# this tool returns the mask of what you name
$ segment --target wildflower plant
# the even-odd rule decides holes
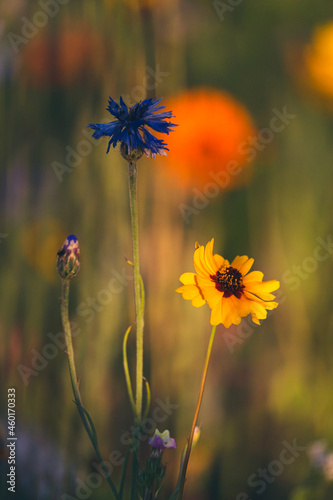
[[[108,123],[88,125],[94,130],[93,137],[97,139],[105,136],[109,138],[107,154],[111,147],[119,146],[121,156],[128,162],[128,177],[133,256],[128,262],[133,267],[134,281],[136,344],[136,375],[134,392],[127,357],[127,342],[132,326],[127,329],[123,342],[123,362],[126,384],[135,424],[133,444],[126,457],[119,485],[115,485],[104,463],[98,446],[97,435],[91,416],[83,405],[78,385],[68,311],[70,281],[78,274],[80,267],[80,251],[78,239],[73,235],[68,236],[57,256],[57,268],[62,281],[61,316],[66,339],[69,369],[74,398],[80,417],[100,463],[105,477],[111,489],[114,499],[123,500],[130,489],[130,500],[152,500],[158,498],[167,466],[162,462],[165,449],[176,449],[175,439],[171,438],[168,430],[160,432],[157,428],[154,435],[147,441],[151,449],[145,468],[140,465],[140,435],[143,420],[148,416],[150,401],[150,387],[143,375],[144,322],[145,294],[143,281],[140,272],[137,185],[137,161],[145,154],[153,159],[157,155],[165,155],[168,150],[167,143],[153,134],[169,134],[177,125],[169,121],[172,117],[172,111],[162,111],[165,107],[160,105],[161,99],[147,99],[128,108],[121,97],[119,105],[110,97],[108,110],[115,120]],[[183,284],[176,291],[182,294],[184,299],[192,301],[193,306],[200,307],[207,303],[211,310],[210,322],[212,326],[198,398],[187,443],[181,457],[178,480],[174,491],[169,500],[182,500],[187,469],[191,451],[201,435],[197,422],[204,390],[212,347],[217,325],[222,324],[227,328],[234,324],[239,324],[243,316],[251,315],[253,321],[258,324],[267,317],[267,310],[272,310],[278,305],[272,292],[278,289],[280,282],[273,280],[264,282],[262,273],[258,271],[249,272],[253,264],[253,259],[246,256],[237,256],[231,263],[219,255],[213,253],[214,238],[205,247],[197,244],[194,254],[194,266],[197,273],[187,272],[181,275],[180,280]],[[132,463],[131,481],[129,487],[125,487],[130,454]],[[143,387],[146,388],[145,408],[143,408]]]

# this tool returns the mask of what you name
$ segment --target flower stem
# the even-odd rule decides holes
[[[78,385],[75,365],[71,331],[68,312],[69,302],[69,292],[70,284],[69,280],[63,279],[62,280],[61,311],[61,317],[65,335],[67,350],[68,361],[71,383],[73,391],[75,403],[77,407],[82,422],[96,453],[105,477],[113,493],[115,499],[119,500],[119,496],[117,490],[110,477],[108,469],[105,465],[99,450],[97,440],[96,433],[91,419],[87,411],[84,409]]]
[[[128,173],[129,181],[129,190],[130,204],[131,222],[133,249],[134,285],[136,317],[136,404],[136,418],[138,423],[141,423],[142,413],[143,376],[143,337],[144,317],[143,300],[141,288],[141,280],[139,264],[138,224],[137,184],[137,167],[135,162],[129,160],[129,169]]]
[[[192,445],[194,433],[200,409],[202,401],[205,385],[211,352],[216,330],[216,326],[213,326],[211,333],[207,351],[206,357],[201,383],[198,400],[197,403],[193,419],[189,437],[185,456],[182,470],[181,477],[178,499],[181,500],[183,496],[183,492],[186,478],[186,473],[190,456]]]

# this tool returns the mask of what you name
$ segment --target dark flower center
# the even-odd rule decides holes
[[[234,294],[238,298],[240,298],[243,292],[244,287],[243,282],[243,276],[239,270],[231,266],[223,268],[214,275],[209,276],[215,284],[215,288],[219,291],[224,293],[224,297],[227,298]]]

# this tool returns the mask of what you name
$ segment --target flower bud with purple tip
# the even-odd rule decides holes
[[[65,280],[69,280],[75,277],[78,273],[80,269],[80,249],[78,240],[74,234],[68,236],[63,245],[61,249],[57,254],[57,269],[60,276]]]
[[[148,443],[152,448],[152,450],[145,469],[139,472],[138,477],[138,485],[139,491],[142,496],[142,498],[153,499],[157,498],[158,493],[160,489],[160,485],[164,477],[166,469],[166,465],[162,464],[162,457],[164,449],[169,448],[177,448],[175,439],[170,437],[170,433],[167,429],[162,433],[156,428],[153,438],[149,438]]]

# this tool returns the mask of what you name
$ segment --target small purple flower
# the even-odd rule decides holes
[[[75,235],[69,235],[65,241],[61,249],[57,253],[57,269],[60,276],[64,279],[68,280],[74,278],[78,273],[80,269],[80,250],[79,243]]]
[[[149,152],[154,159],[156,154],[161,155],[165,155],[168,149],[166,143],[161,139],[156,138],[148,129],[147,127],[157,132],[169,134],[171,127],[178,126],[165,120],[172,117],[172,111],[160,112],[166,106],[158,106],[162,98],[147,99],[130,107],[126,105],[120,96],[120,105],[110,97],[107,110],[116,120],[103,124],[90,124],[87,126],[95,130],[93,137],[98,139],[104,136],[111,137],[108,144],[107,153],[109,152],[111,145],[115,147],[119,142],[122,146],[121,150],[126,149],[125,154],[130,155],[133,151],[142,155],[143,151],[149,157]]]
[[[307,451],[310,461],[314,467],[318,468],[322,468],[323,465],[325,461],[325,458],[327,454],[327,444],[325,440],[317,440],[309,445]]]
[[[177,448],[175,439],[170,437],[170,433],[167,429],[162,433],[160,433],[156,428],[154,436],[148,440],[148,444],[152,446],[152,448],[163,450],[166,448]]]

